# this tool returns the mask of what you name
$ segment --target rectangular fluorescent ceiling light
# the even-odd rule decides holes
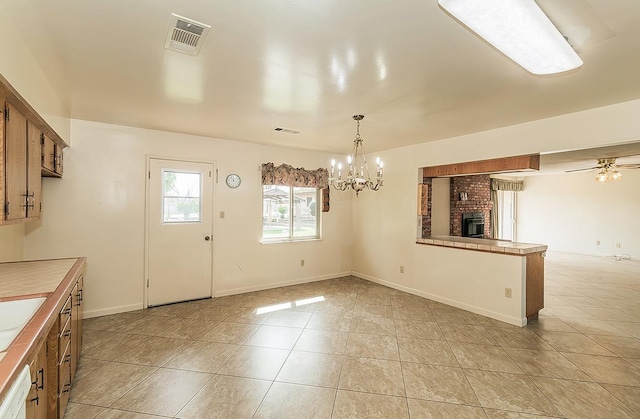
[[[547,75],[560,73],[579,68],[583,63],[581,59],[545,14],[533,0],[439,0],[439,5],[447,12],[519,65],[531,73],[537,75]]]

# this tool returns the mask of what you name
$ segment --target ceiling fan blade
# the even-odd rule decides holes
[[[615,168],[630,169],[640,169],[640,164],[620,164],[614,166]]]
[[[596,167],[584,168],[580,169],[566,170],[565,173],[577,172],[586,171],[591,171],[599,168],[597,165]]]

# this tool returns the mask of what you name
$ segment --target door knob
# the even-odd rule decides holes
[[[210,241],[210,236],[206,235],[204,239],[206,240],[204,241]]]

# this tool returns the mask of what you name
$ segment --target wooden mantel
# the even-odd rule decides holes
[[[423,177],[448,177],[453,176],[511,172],[539,170],[540,166],[540,154],[531,154],[526,155],[500,158],[485,160],[426,167],[423,168]]]

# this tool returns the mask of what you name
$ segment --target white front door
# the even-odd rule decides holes
[[[153,306],[182,301],[212,297],[213,189],[213,164],[157,159],[149,159],[148,192],[148,254],[147,306]]]

